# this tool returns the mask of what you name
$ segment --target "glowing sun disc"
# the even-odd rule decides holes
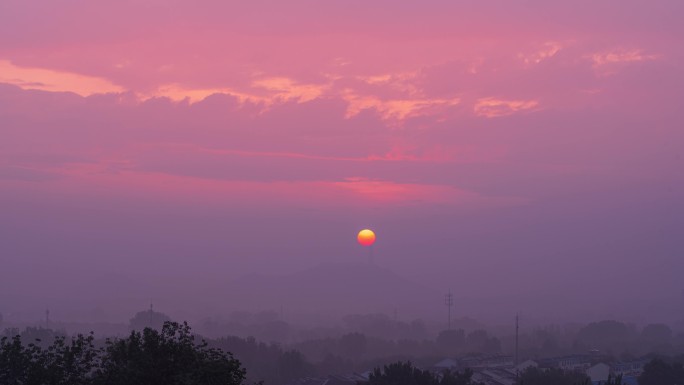
[[[368,229],[363,229],[358,233],[357,238],[358,241],[361,245],[366,246],[370,246],[374,243],[376,239],[376,235],[375,234],[372,230]]]

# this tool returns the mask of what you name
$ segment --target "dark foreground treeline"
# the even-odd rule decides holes
[[[452,372],[448,371],[437,373],[419,369],[410,362],[399,362],[385,365],[383,369],[377,368],[372,372],[367,382],[359,382],[358,385],[485,385],[474,380],[472,371],[468,368],[463,372]],[[554,369],[543,369],[531,367],[519,374],[515,385],[592,385],[591,379],[581,371]],[[647,364],[638,380],[638,385],[680,385],[684,383],[684,366],[677,362],[667,362],[661,359],[655,359]],[[610,375],[606,381],[601,381],[596,385],[625,385],[622,375]]]
[[[332,374],[325,362],[311,364],[297,350],[285,351],[278,345],[260,343],[251,338],[226,337],[208,342],[196,339],[187,323],[166,322],[160,329],[146,328],[141,332],[133,331],[125,338],[96,340],[92,334],[72,337],[56,334],[48,329],[27,328],[22,334],[10,333],[0,339],[0,385],[117,385],[121,384],[162,385],[183,385],[263,383],[269,385],[283,385],[301,377]],[[419,369],[410,363],[399,362],[379,368],[388,362],[396,362],[398,358],[384,357],[368,367],[376,367],[366,385],[477,385],[470,370],[463,373],[433,373]],[[681,359],[668,359],[656,358],[646,365],[638,385],[684,385],[684,366]],[[532,368],[520,374],[517,385],[588,385],[588,378],[582,373]],[[350,355],[362,353],[360,334],[349,340]],[[621,378],[613,378],[605,385],[622,384]],[[233,357],[229,350],[237,354],[237,358]]]
[[[0,385],[130,385],[134,384],[157,385],[173,385],[208,384],[237,385],[245,382],[246,373],[239,361],[223,350],[207,346],[206,342],[196,342],[187,324],[167,322],[160,331],[148,328],[141,332],[131,332],[128,338],[105,340],[104,346],[96,347],[92,334],[87,336],[79,335],[72,338],[56,337],[52,343],[46,345],[40,340],[26,344],[22,343],[21,336],[0,338]]]

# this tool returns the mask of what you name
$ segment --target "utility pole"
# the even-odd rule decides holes
[[[450,289],[449,293],[445,295],[445,304],[448,308],[448,330],[451,330],[451,308],[453,305],[453,296]]]
[[[49,309],[46,309],[45,314],[46,329],[49,329]]]
[[[515,358],[516,376],[517,378],[518,373],[518,369],[517,367],[519,363],[519,333],[519,316],[516,312],[515,325]]]

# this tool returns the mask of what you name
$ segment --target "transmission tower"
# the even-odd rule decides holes
[[[518,374],[519,356],[519,314],[516,313],[515,322],[515,364],[516,378],[518,378],[519,372]]]
[[[519,345],[519,316],[520,315],[516,314],[516,323],[515,328],[516,326],[515,343],[515,361],[516,367],[519,363],[518,349]]]
[[[445,295],[445,306],[447,306],[448,310],[448,330],[451,330],[451,309],[453,305],[453,296],[450,289],[449,289],[449,293]]]

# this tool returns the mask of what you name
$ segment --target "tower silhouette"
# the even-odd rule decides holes
[[[451,330],[451,308],[453,305],[453,296],[451,292],[451,290],[449,290],[448,294],[445,295],[445,305],[447,306],[448,310],[448,330]]]

